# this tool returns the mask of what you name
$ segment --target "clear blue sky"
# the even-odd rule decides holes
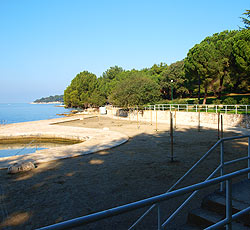
[[[245,10],[250,8],[249,0],[163,0],[98,0],[0,0],[0,103],[21,102],[29,102],[41,97],[59,94],[63,94],[64,89],[68,86],[77,73],[87,70],[99,76],[110,67],[117,65],[127,69],[140,69],[164,62],[170,64],[184,58],[190,48],[202,41],[205,37],[224,30],[238,29],[242,24],[240,17]]]

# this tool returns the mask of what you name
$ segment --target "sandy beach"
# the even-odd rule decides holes
[[[148,123],[127,121],[100,116],[62,123],[53,126],[65,126],[106,129],[126,134],[129,138],[128,142],[116,147],[91,154],[39,164],[37,168],[31,171],[14,175],[9,175],[6,170],[0,170],[0,228],[5,230],[20,229],[34,229],[121,205],[166,192],[190,167],[217,142],[217,130],[203,127],[199,133],[197,127],[183,126],[177,126],[174,132],[174,151],[175,161],[170,163],[170,143],[169,124],[158,124],[158,131],[155,130],[155,126]],[[143,213],[143,209],[87,225],[76,229],[127,229]],[[217,166],[219,161],[219,148],[183,183],[180,187],[204,180]],[[247,155],[247,142],[242,140],[225,144],[226,160]],[[152,229],[157,222],[156,209],[135,229]],[[170,210],[174,209],[181,199],[172,200],[163,205],[164,216],[168,216]],[[172,229],[178,229],[178,225],[185,224],[186,213],[184,212],[173,221]],[[240,132],[228,131],[224,133],[225,137],[241,135]],[[199,205],[200,198],[196,199],[185,211]],[[236,165],[235,168],[241,165]]]

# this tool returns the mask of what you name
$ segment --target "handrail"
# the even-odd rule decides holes
[[[250,135],[243,135],[245,136],[240,136],[223,138],[219,140],[202,156],[186,173],[173,185],[166,191],[169,192],[176,188],[177,185],[181,182],[196,168],[211,154],[216,147],[222,143],[222,142],[236,139],[240,139],[250,137]],[[152,211],[156,205],[154,204],[147,210],[133,223],[128,230],[129,230],[133,229],[136,225],[142,221],[146,215],[150,213],[151,209]],[[181,210],[184,206],[181,205],[168,219],[170,220],[166,220],[167,224],[177,213],[177,212]],[[192,195],[192,198],[196,193],[193,195],[192,193],[187,199],[189,202],[189,199]],[[210,176],[215,174],[214,173],[214,172],[208,177],[208,179],[212,178]],[[219,168],[220,170],[222,167],[220,164]],[[245,159],[248,159],[249,161],[249,156]],[[184,201],[186,205],[186,203],[188,202]],[[225,163],[224,164],[225,166]]]
[[[39,229],[65,229],[78,226],[83,224],[92,222],[112,216],[113,216],[151,205],[151,206],[132,226],[128,229],[131,229],[137,224],[152,210],[157,206],[158,208],[158,228],[160,229],[170,222],[173,218],[191,199],[199,190],[195,188],[200,188],[207,187],[213,184],[221,183],[221,188],[225,181],[227,181],[227,189],[229,190],[228,180],[244,173],[248,173],[248,177],[250,180],[250,135],[246,135],[242,136],[238,136],[234,137],[223,138],[216,142],[216,144],[193,165],[166,193],[143,200],[135,202],[125,205],[110,209],[100,212],[81,217],[66,221],[46,227]],[[199,164],[207,158],[218,145],[221,145],[220,152],[221,150],[221,162],[219,166],[208,177],[205,181],[200,183],[172,191],[176,186],[188,176]],[[248,156],[225,162],[224,161],[224,148],[223,142],[236,139],[241,139],[243,138],[248,138]],[[162,224],[160,218],[160,207],[158,203],[169,199],[189,192],[189,191],[193,192],[171,216]],[[248,168],[234,172],[223,176],[223,166],[234,163],[243,160],[248,160]],[[231,217],[223,222],[227,224],[231,223],[232,219],[236,218],[236,213],[235,215],[231,215]],[[221,172],[221,176],[214,179],[210,179],[220,170]],[[217,224],[222,224],[222,221]],[[183,191],[187,191],[183,193]],[[230,214],[227,215],[230,216]]]
[[[234,105],[224,105],[206,104],[207,105],[199,104],[157,104],[153,105],[149,105],[145,106],[145,110],[169,110],[176,109],[177,111],[184,110],[188,112],[188,111],[192,111],[199,112],[197,111],[203,112],[201,111],[210,112],[222,112],[226,113],[232,111],[236,114],[238,114],[240,110],[241,111],[245,114],[248,114],[249,112],[250,105],[238,105],[240,104]]]
[[[41,230],[54,230],[65,229],[79,226],[85,224],[93,222],[109,217],[118,215],[124,213],[151,205],[156,203],[160,203],[176,197],[198,190],[220,183],[226,181],[230,181],[234,178],[245,174],[250,173],[250,168],[244,168],[246,169],[239,170],[235,172],[206,181],[202,182],[189,186],[170,192],[155,196],[135,202],[113,208],[103,211],[92,214],[86,216],[80,217],[59,223],[44,227],[38,229]]]

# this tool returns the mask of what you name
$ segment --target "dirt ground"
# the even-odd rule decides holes
[[[158,124],[158,131],[155,130],[155,126],[148,123],[140,123],[121,120],[114,120],[103,117],[96,117],[59,124],[71,126],[93,128],[107,128],[127,134],[129,138],[128,142],[118,147],[88,155],[40,164],[32,171],[16,175],[9,175],[6,170],[0,170],[0,229],[9,230],[16,229],[25,230],[38,228],[124,204],[146,198],[166,192],[190,167],[217,142],[217,130],[203,128],[198,132],[197,127],[177,126],[174,132],[174,162],[170,162],[170,143],[169,124]],[[135,211],[83,226],[75,229],[127,229],[145,211],[140,209]],[[204,180],[217,166],[220,158],[218,149],[198,168],[178,188]],[[225,144],[226,161],[240,156],[247,156],[247,142],[238,141]],[[174,229],[186,222],[186,211],[200,205],[199,195],[173,222],[171,226]],[[156,210],[149,214],[136,229],[155,229],[157,221]],[[179,198],[165,202],[162,206],[163,216],[167,217],[183,199]],[[224,137],[239,135],[239,133],[225,132]]]

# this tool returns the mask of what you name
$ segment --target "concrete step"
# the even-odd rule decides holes
[[[218,222],[223,219],[224,219],[223,216],[205,209],[199,208],[197,209],[195,209],[190,212],[189,211],[188,220],[188,224],[190,224],[198,226],[204,228],[208,227]],[[232,223],[232,228],[235,230],[250,230],[250,228],[239,223]],[[225,229],[223,227],[219,229]]]
[[[202,208],[216,213],[222,216],[223,217],[225,217],[225,213],[226,208],[225,206],[226,200],[225,196],[217,193],[214,193],[204,198],[202,204]],[[245,203],[236,200],[232,200],[232,210],[233,214],[238,212],[248,207],[249,205]],[[248,213],[239,218],[239,221],[243,223],[245,225],[250,226],[250,214]]]

